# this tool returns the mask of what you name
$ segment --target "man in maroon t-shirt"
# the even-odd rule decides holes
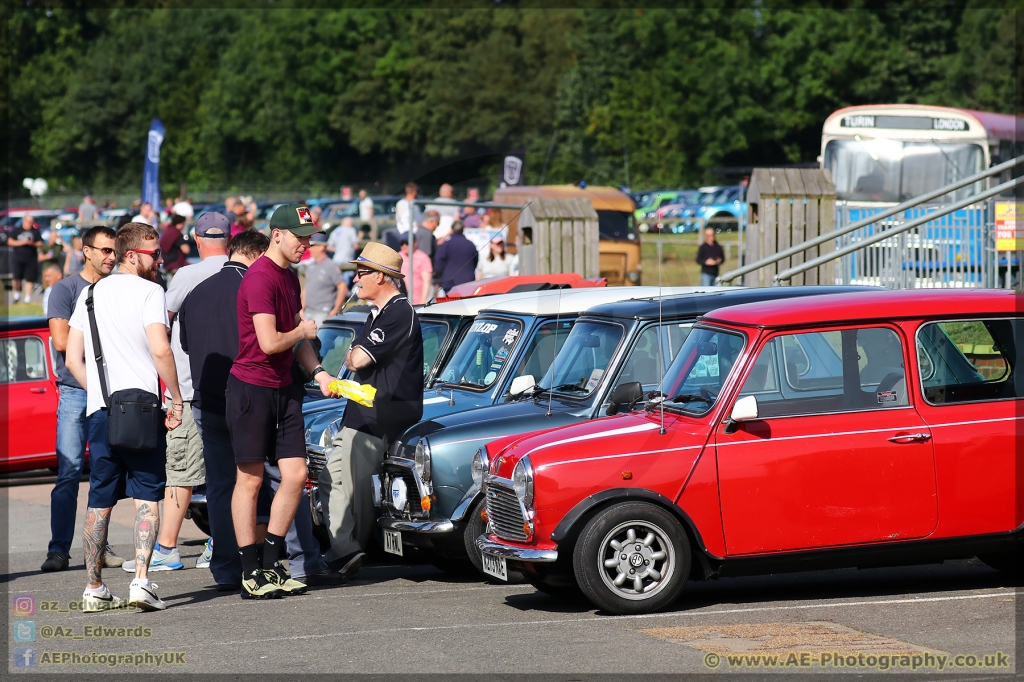
[[[270,220],[271,238],[269,250],[249,267],[242,280],[237,299],[239,349],[230,373],[226,391],[226,419],[238,474],[232,499],[232,515],[243,568],[241,597],[263,599],[305,593],[306,585],[292,578],[280,560],[284,557],[285,535],[295,515],[307,474],[301,403],[304,388],[291,382],[291,366],[294,358],[316,379],[324,396],[331,396],[329,385],[333,377],[319,365],[315,352],[308,341],[317,337],[316,323],[300,320],[300,284],[290,265],[298,263],[317,229],[306,206],[292,203],[279,206]],[[261,565],[256,545],[256,500],[263,480],[264,460],[279,466],[281,482],[272,504]]]

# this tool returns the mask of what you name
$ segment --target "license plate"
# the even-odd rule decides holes
[[[388,530],[383,530],[384,540],[384,548],[385,552],[401,556],[403,556],[403,549],[401,536],[400,532]]]
[[[505,557],[484,553],[482,555],[482,567],[485,574],[492,576],[504,581],[508,580]]]

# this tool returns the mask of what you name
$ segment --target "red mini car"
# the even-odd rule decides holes
[[[807,569],[925,563],[976,556],[999,570],[1016,567],[1024,557],[1024,505],[1014,497],[1023,453],[1016,438],[1024,420],[1024,370],[1017,366],[1024,348],[1024,297],[1010,291],[932,291],[866,292],[750,304],[713,311],[693,328],[665,375],[660,393],[626,414],[488,444],[486,488],[488,532],[478,539],[487,572],[500,578],[509,563],[525,572],[536,588],[549,593],[576,586],[599,608],[612,613],[642,613],[665,607],[678,596],[687,580]]]
[[[7,404],[3,412],[3,429],[7,435],[6,448],[0,457],[0,474],[56,466],[56,417],[58,397],[50,344],[50,334],[46,319],[41,317],[15,317],[0,322],[0,346],[4,363],[0,369],[0,383],[4,386]]]

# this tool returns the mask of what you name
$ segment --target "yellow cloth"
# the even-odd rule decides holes
[[[350,380],[340,380],[336,379],[329,384],[329,388],[335,395],[353,400],[362,405],[368,407],[372,407],[376,392],[376,388],[368,384],[359,384]]]

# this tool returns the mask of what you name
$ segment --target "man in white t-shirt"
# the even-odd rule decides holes
[[[227,243],[230,230],[230,221],[223,213],[209,212],[200,216],[195,226],[195,238],[201,262],[178,269],[165,294],[168,317],[172,323],[171,346],[174,356],[182,407],[182,425],[166,434],[166,483],[163,514],[158,541],[150,560],[149,571],[176,570],[184,568],[177,546],[178,535],[190,503],[194,487],[205,484],[205,462],[202,441],[192,413],[194,391],[189,358],[182,348],[180,337],[180,325],[174,322],[174,317],[180,309],[185,297],[201,282],[218,272],[228,260]],[[200,568],[209,566],[211,547],[209,543],[196,564]],[[121,568],[127,572],[135,572],[135,560],[124,562]]]
[[[166,415],[165,424],[170,431],[181,426],[183,407],[173,354],[168,339],[168,321],[164,290],[155,283],[161,258],[157,230],[143,223],[129,223],[119,229],[114,243],[119,272],[83,290],[70,320],[65,365],[87,393],[86,413],[106,423],[107,398],[103,393],[99,372],[104,372],[108,394],[130,389],[152,393],[156,402],[161,378],[172,396],[172,408]],[[130,583],[128,605],[147,610],[166,609],[148,578],[148,568],[159,528],[159,501],[163,496],[166,477],[163,445],[149,451],[126,451],[112,447],[93,452],[90,461],[90,489],[83,538],[87,579],[81,610],[86,613],[123,608],[124,601],[114,596],[100,578],[111,510],[120,498],[129,497],[135,500],[136,578]],[[92,291],[96,325],[104,366],[97,366],[93,344],[93,328],[86,301]]]
[[[374,219],[374,202],[368,195],[367,191],[364,189],[359,191],[359,217],[362,222],[368,224]]]
[[[132,218],[132,222],[143,223],[155,228],[159,227],[159,219],[152,207],[148,202],[143,202],[140,207],[139,214]]]
[[[194,215],[194,210],[190,199],[184,199],[172,205],[172,212],[188,219],[192,219]]]
[[[358,242],[358,236],[351,217],[345,217],[338,226],[331,230],[327,243],[328,246],[333,252],[332,260],[338,264],[342,264],[347,263],[354,258],[354,251],[355,247]]]
[[[433,232],[434,236],[439,244],[445,240],[451,232],[451,227],[454,220],[458,218],[460,211],[459,207],[454,205],[453,190],[452,184],[444,183],[439,190],[439,195],[435,203],[427,206],[425,211],[435,211],[439,217],[439,222],[437,227]]]

